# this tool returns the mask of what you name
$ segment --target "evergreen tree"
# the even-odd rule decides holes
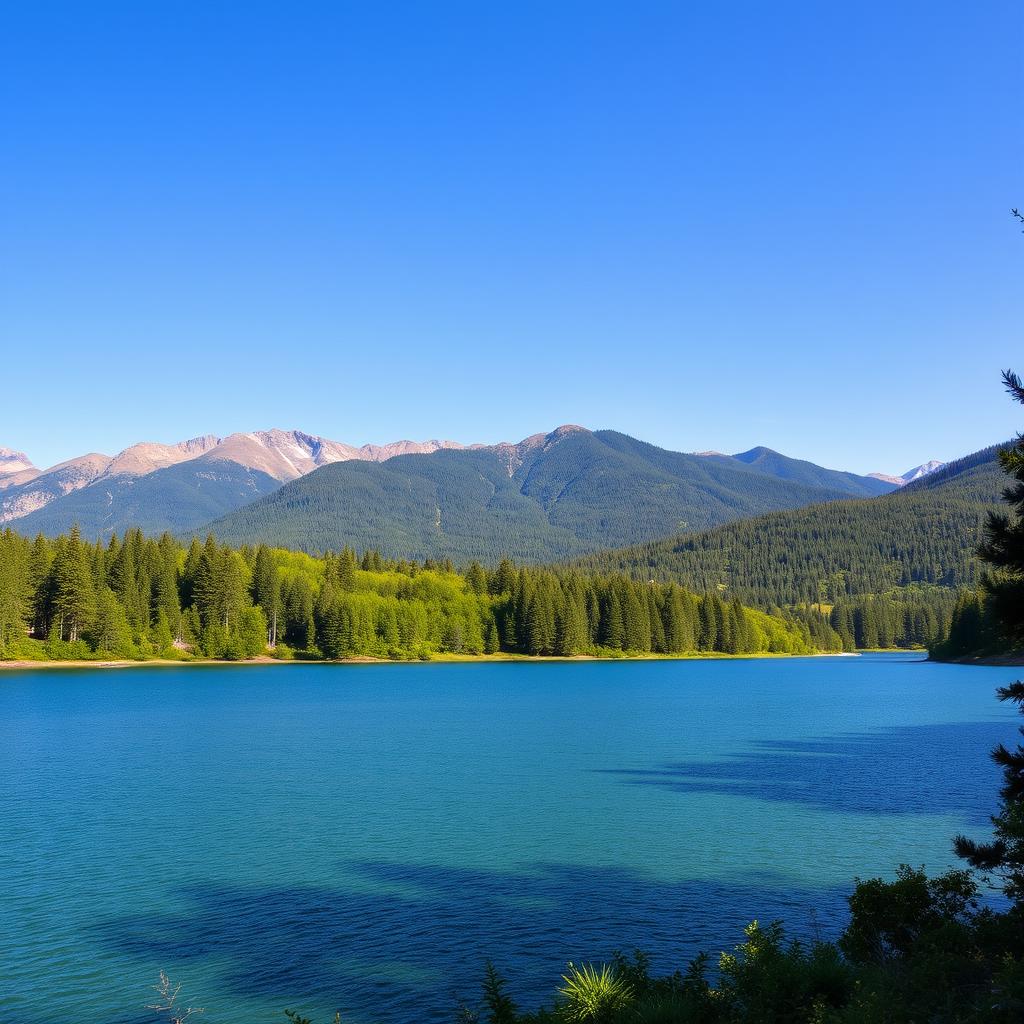
[[[341,553],[337,561],[337,579],[340,589],[346,591],[354,591],[356,584],[356,572],[357,564],[354,551],[346,546]]]
[[[978,551],[979,557],[993,569],[983,577],[983,584],[991,602],[993,615],[1008,645],[1015,649],[1024,647],[1024,435],[1018,435],[1016,441],[999,452],[998,459],[1003,471],[1015,481],[1004,490],[1003,497],[1013,513],[989,511],[983,539]],[[1014,401],[1024,404],[1024,385],[1016,373],[1008,369],[1003,375],[1005,388]]]
[[[88,629],[89,639],[95,650],[121,657],[129,657],[133,654],[132,634],[124,607],[119,602],[114,592],[104,584],[96,593],[95,613]]]
[[[647,615],[646,600],[641,601],[636,591],[636,585],[626,582],[623,587],[622,611],[623,623],[623,649],[639,652],[646,652],[651,650],[651,637],[650,626]]]
[[[719,641],[718,627],[712,601],[710,595],[706,595],[699,601],[698,616],[698,626],[697,649],[702,652],[710,652],[717,649]]]
[[[59,544],[51,568],[51,575],[53,582],[53,613],[56,620],[56,634],[58,639],[76,642],[84,630],[88,628],[94,607],[95,597],[87,550],[76,527],[72,528],[65,543]]]
[[[560,604],[557,615],[555,653],[561,656],[571,656],[585,652],[589,646],[585,613],[578,597],[570,594]]]
[[[487,581],[486,574],[482,566],[478,562],[474,560],[468,567],[466,571],[466,581],[467,585],[472,592],[478,595],[484,595],[487,591]]]
[[[495,618],[491,617],[487,621],[484,636],[484,652],[487,654],[495,654],[499,652],[500,648],[500,638]]]
[[[624,624],[621,603],[615,589],[611,589],[606,597],[602,619],[601,641],[602,646],[616,650],[622,650],[624,641]]]
[[[252,596],[254,603],[261,608],[268,622],[268,629],[266,641],[271,648],[277,645],[278,618],[281,610],[281,589],[278,569],[270,549],[260,544],[255,553],[252,581]]]
[[[0,537],[0,656],[4,653],[12,643],[23,635],[30,613],[29,549],[25,542],[7,529]]]
[[[956,853],[976,868],[999,878],[1004,892],[1020,909],[1024,911],[1024,744],[1019,743],[1012,751],[1001,743],[991,754],[993,761],[1003,769],[1004,783],[1000,791],[1001,803],[999,813],[993,817],[994,837],[990,842],[980,843],[963,836],[958,836],[955,841]],[[1020,712],[1024,715],[1024,682],[1019,681],[997,690],[1000,700],[1016,703]],[[1024,725],[1019,731],[1024,735]]]

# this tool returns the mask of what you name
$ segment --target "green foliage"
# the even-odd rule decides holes
[[[483,984],[483,991],[484,1003],[488,1010],[487,1024],[515,1024],[517,1017],[517,1012],[515,1004],[505,991],[506,981],[497,971],[491,961],[487,961],[485,965],[485,976]]]
[[[853,989],[852,972],[833,944],[818,942],[808,946],[798,942],[785,943],[781,923],[775,922],[763,929],[755,919],[745,930],[745,941],[732,953],[722,953],[719,960],[720,981],[718,989],[719,997],[730,1009],[731,1019],[754,1022],[790,1021],[811,1024],[822,1020],[827,1012],[843,1005]]]
[[[505,653],[526,656],[683,654],[695,652],[700,616],[723,621],[703,650],[722,653],[809,653],[820,639],[799,619],[749,610],[733,600],[727,608],[715,595],[699,597],[680,588],[636,581],[621,575],[590,577],[576,571],[518,567],[506,558],[492,571],[475,562],[461,575],[448,562],[389,560],[372,550],[359,557],[349,548],[319,557],[268,547],[231,549],[210,536],[185,548],[166,535],[155,541],[136,531],[90,545],[76,532],[50,540],[40,535],[33,543],[9,530],[0,535],[0,657],[22,656],[29,637],[47,639],[50,656],[141,658],[156,656],[241,660],[279,651],[278,657],[416,659]]]
[[[576,560],[572,565],[591,573],[621,572],[642,580],[674,581],[695,592],[719,593],[763,609],[787,608],[806,622],[820,648],[932,647],[946,638],[959,590],[979,586],[982,574],[974,553],[988,513],[996,506],[1002,485],[997,446],[971,455],[898,491],[863,501],[838,501],[758,516],[708,530],[619,550],[598,553]],[[704,644],[716,623],[704,622]],[[826,617],[829,631],[822,631],[821,617]]]
[[[998,451],[998,463],[1004,474],[1014,481],[1002,491],[1002,499],[1010,508],[1010,512],[989,509],[977,553],[982,562],[990,567],[981,580],[981,589],[963,594],[955,607],[948,639],[932,648],[936,657],[947,659],[964,658],[1011,652],[1024,648],[1024,435],[1018,435],[1014,442]],[[1006,370],[1003,375],[1005,389],[1015,401],[1024,404],[1024,385],[1014,371]]]
[[[997,624],[1006,649],[1024,648],[1024,435],[1018,435],[1015,441],[1001,450],[998,457],[1001,468],[1013,482],[1004,489],[1002,496],[1011,511],[989,511],[986,521],[983,540],[979,547],[979,556],[991,569],[982,582],[991,606],[991,615]],[[1024,385],[1014,372],[1008,370],[1003,373],[1004,387],[1015,401],[1024,405]]]
[[[1002,768],[1004,781],[1000,791],[1001,805],[998,813],[992,818],[994,837],[990,842],[980,843],[959,835],[955,842],[957,853],[974,867],[996,877],[1008,898],[1014,901],[1019,911],[1024,915],[1024,744],[1019,743],[1013,751],[1000,743],[990,755],[994,762]],[[1019,712],[1024,715],[1024,682],[1019,681],[997,690],[1000,700],[1016,702]],[[1024,736],[1024,725],[1019,732]]]
[[[292,1024],[313,1024],[312,1019],[306,1017],[295,1011],[286,1008],[283,1012],[284,1014]],[[337,1011],[333,1019],[333,1024],[341,1024],[341,1018],[340,1011]]]
[[[598,969],[589,963],[578,967],[570,962],[563,978],[564,985],[559,988],[559,993],[564,1001],[563,1012],[565,1019],[576,1024],[609,1024],[634,1001],[634,993],[628,982],[618,976],[614,969],[606,963]]]
[[[637,952],[630,959],[617,954],[610,966],[569,970],[552,1010],[503,1018],[503,1024],[567,1024],[578,1021],[603,1021],[609,1024],[899,1024],[1018,1024],[1024,1017],[1024,919],[1017,910],[1000,913],[978,906],[976,882],[965,872],[955,872],[933,879],[904,865],[891,883],[878,879],[858,883],[850,899],[851,921],[838,942],[789,942],[778,921],[765,927],[754,921],[745,930],[744,940],[733,950],[719,955],[717,980],[709,979],[707,954],[698,956],[685,972],[652,978],[646,957]]]

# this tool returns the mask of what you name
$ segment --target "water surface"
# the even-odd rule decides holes
[[[459,1001],[476,1002],[482,962],[489,956],[508,974],[512,993],[528,1007],[550,996],[566,961],[607,957],[615,948],[648,950],[657,970],[681,967],[697,952],[734,946],[747,920],[781,918],[796,935],[837,934],[854,876],[888,875],[903,861],[938,871],[953,864],[949,838],[959,830],[983,836],[999,782],[987,751],[1014,738],[1015,714],[992,697],[1019,669],[929,665],[911,654],[854,658],[668,662],[139,668],[114,671],[62,670],[0,674],[0,1006],[2,1019],[54,1024],[80,1019],[129,1024],[155,1020],[143,1007],[160,968],[174,976],[211,1024],[274,1022],[288,1006],[327,1022],[337,1007],[354,1024],[452,1020]]]

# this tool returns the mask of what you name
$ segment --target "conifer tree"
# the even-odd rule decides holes
[[[124,608],[119,602],[113,591],[104,584],[96,593],[95,613],[88,630],[90,640],[95,650],[109,653],[117,656],[126,657],[132,655],[132,640],[131,631]]]
[[[647,617],[646,600],[642,604],[636,592],[636,585],[626,582],[623,587],[622,611],[623,623],[623,649],[639,652],[649,651],[651,647],[651,638],[650,625]]]
[[[499,652],[500,648],[500,638],[495,618],[491,617],[487,621],[484,636],[484,652],[487,654],[495,654]]]
[[[1014,482],[1003,491],[1003,499],[1010,506],[1011,512],[989,512],[984,532],[984,539],[978,550],[979,557],[993,569],[983,577],[983,585],[989,597],[994,618],[1010,647],[1015,649],[1024,647],[1024,435],[1018,434],[1015,442],[998,452],[999,462],[1004,471]],[[1015,371],[1006,370],[1003,375],[1004,388],[1014,401],[1024,404],[1024,386]]]
[[[59,640],[77,641],[84,630],[88,627],[94,606],[95,596],[86,547],[83,543],[77,525],[71,530],[65,543],[59,545],[52,566],[54,616],[57,621],[57,636]]]
[[[4,653],[11,644],[23,634],[30,612],[29,555],[27,544],[7,529],[0,537],[0,654]]]
[[[601,642],[603,646],[616,650],[622,650],[624,641],[624,625],[622,609],[618,595],[615,589],[611,589],[607,595],[602,620]]]
[[[705,596],[699,601],[698,616],[698,628],[697,649],[702,652],[709,652],[717,649],[719,640],[718,627],[710,594]]]
[[[355,591],[356,581],[356,571],[357,565],[354,551],[350,547],[345,547],[338,558],[336,567],[338,584],[341,590],[348,591]]]
[[[1000,791],[1001,805],[998,814],[992,818],[995,838],[988,842],[977,842],[961,835],[955,839],[955,852],[974,867],[998,878],[1005,893],[1020,909],[1024,911],[1024,744],[1018,743],[1015,749],[1011,750],[1001,743],[992,753],[992,760],[1003,769],[1004,783]],[[1024,682],[1019,681],[997,690],[1000,700],[1016,703],[1019,711],[1024,715]],[[1024,736],[1024,725],[1019,731]]]
[[[487,581],[486,574],[482,566],[475,559],[468,567],[466,571],[466,583],[469,589],[477,595],[481,595],[487,592]]]
[[[571,656],[585,652],[589,647],[585,613],[578,597],[570,595],[563,600],[558,610],[555,649],[555,653],[561,656]]]

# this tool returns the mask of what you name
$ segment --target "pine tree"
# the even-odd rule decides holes
[[[48,635],[53,603],[53,583],[51,574],[52,560],[53,556],[49,545],[41,533],[35,537],[30,553],[28,570],[30,587],[33,595],[30,608],[31,632],[39,638]]]
[[[698,634],[697,638],[698,650],[702,652],[710,652],[717,649],[719,641],[719,633],[711,595],[705,595],[700,601],[698,611]]]
[[[27,544],[7,529],[0,537],[0,656],[5,653],[10,644],[23,635],[30,614],[29,555]]]
[[[254,560],[252,582],[252,596],[254,603],[262,609],[268,623],[267,642],[272,649],[277,644],[278,620],[281,609],[281,589],[278,569],[270,549],[261,544],[256,551]]]
[[[157,619],[151,631],[151,640],[154,650],[158,656],[166,656],[174,651],[174,637],[165,610],[161,607],[157,614]]]
[[[1000,791],[1001,803],[999,813],[992,818],[995,836],[990,842],[980,843],[959,835],[955,841],[956,852],[975,868],[994,875],[999,879],[1004,892],[1016,904],[1018,909],[1024,910],[1024,744],[1018,743],[1014,751],[1001,744],[992,752],[992,760],[1003,769],[1004,783]],[[1024,715],[1024,682],[1018,681],[998,690],[999,700],[1016,703],[1020,712]],[[1019,731],[1024,735],[1024,725]]]
[[[585,652],[589,646],[585,613],[578,597],[574,595],[567,595],[558,609],[556,628],[555,653],[561,656],[571,656]]]
[[[647,615],[646,601],[642,602],[636,592],[636,585],[627,582],[623,588],[624,592],[622,602],[623,624],[623,647],[628,650],[639,652],[651,651],[651,633]]]
[[[488,618],[484,634],[484,652],[487,654],[497,654],[500,650],[500,641],[499,634],[496,622],[493,616]]]
[[[502,558],[492,578],[490,590],[493,595],[499,595],[511,593],[515,585],[517,574],[514,563],[509,558]]]
[[[616,650],[622,650],[624,641],[624,625],[622,609],[618,595],[615,590],[611,589],[607,596],[602,617],[601,640],[602,646]]]
[[[122,657],[129,657],[133,654],[131,630],[124,608],[118,601],[117,596],[108,586],[104,585],[96,592],[95,613],[88,631],[90,641],[95,650],[105,652]]]
[[[1018,435],[1016,441],[998,453],[999,462],[1005,473],[1015,481],[1003,491],[1004,501],[1010,506],[1012,513],[989,512],[984,532],[984,539],[978,550],[979,557],[993,569],[982,580],[991,603],[993,616],[1005,638],[1006,644],[1014,649],[1024,647],[1024,435]],[[1024,385],[1016,373],[1008,369],[1003,375],[1004,386],[1014,401],[1024,404]]]
[[[354,551],[348,547],[344,547],[337,561],[337,575],[339,588],[346,591],[355,591],[357,564]]]
[[[54,615],[57,621],[57,636],[59,640],[77,641],[84,630],[88,627],[94,607],[95,596],[86,547],[83,543],[77,525],[69,533],[66,543],[59,546],[52,565]]]
[[[468,588],[474,593],[478,595],[484,595],[487,591],[487,581],[486,574],[482,566],[475,559],[468,567],[466,571],[466,583]]]

